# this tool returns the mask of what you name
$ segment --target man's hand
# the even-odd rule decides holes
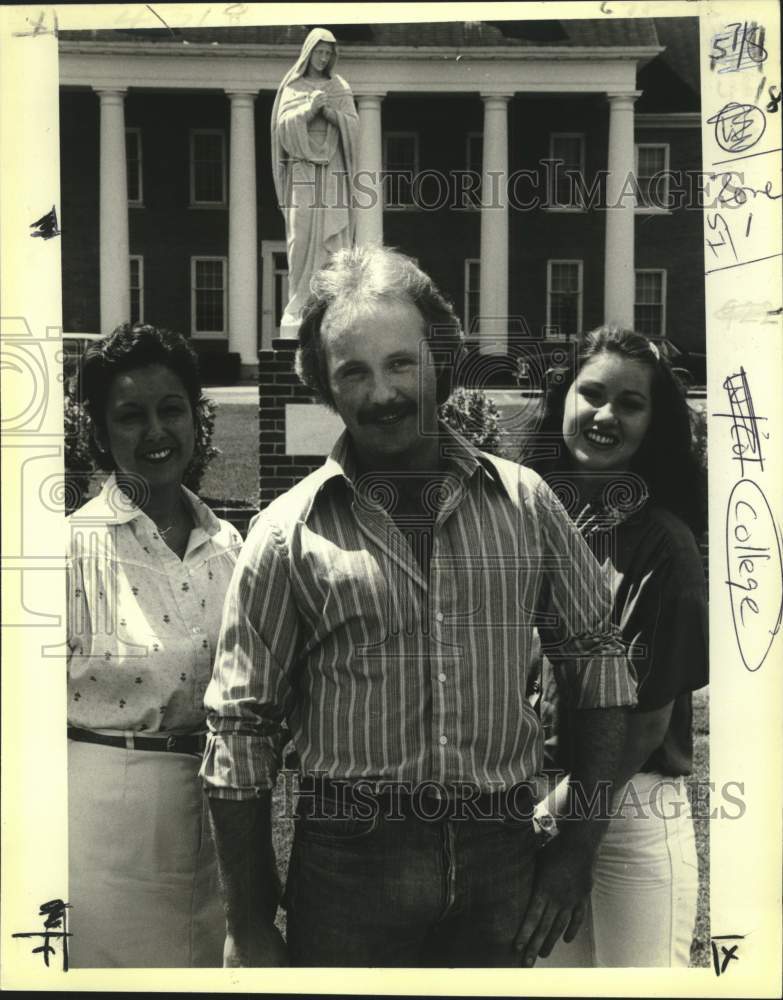
[[[531,968],[539,955],[546,958],[562,934],[566,942],[573,940],[584,918],[591,885],[591,876],[594,854],[587,839],[568,837],[569,830],[543,848],[537,856],[533,889],[523,921],[514,943],[515,950],[520,953],[522,964]]]
[[[273,922],[247,929],[240,943],[231,933],[227,933],[224,946],[223,961],[223,968],[256,967],[277,967],[289,965],[286,947],[281,934]]]
[[[559,823],[560,835],[538,854],[533,889],[515,944],[525,966],[532,966],[538,956],[547,957],[560,936],[567,942],[573,940],[584,918],[592,880],[592,868],[601,837],[607,826],[612,785],[621,755],[626,731],[626,711],[623,707],[584,709],[574,712],[574,769],[568,783],[568,818],[563,824]]]

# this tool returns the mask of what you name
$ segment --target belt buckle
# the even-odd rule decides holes
[[[174,751],[177,742],[175,736],[169,736],[166,741],[166,745],[165,749],[168,751]]]

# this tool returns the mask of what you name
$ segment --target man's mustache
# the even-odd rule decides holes
[[[411,401],[407,401],[381,407],[374,407],[363,410],[358,414],[358,422],[361,424],[372,423],[388,417],[399,417],[411,415],[417,413],[417,405]]]

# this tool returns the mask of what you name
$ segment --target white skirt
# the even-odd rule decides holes
[[[201,758],[191,755],[133,750],[69,741],[69,929],[73,934],[68,947],[72,967],[184,968],[221,966],[225,924],[207,808],[198,773]]]

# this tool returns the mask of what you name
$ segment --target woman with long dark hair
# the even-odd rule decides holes
[[[578,346],[575,377],[551,372],[540,435],[528,445],[527,463],[537,469],[564,502],[611,580],[614,616],[638,680],[638,706],[629,715],[629,731],[612,804],[612,819],[598,853],[588,919],[573,944],[560,944],[545,963],[551,966],[687,966],[695,918],[698,879],[693,826],[683,777],[691,772],[693,757],[691,692],[707,684],[707,627],[705,578],[696,539],[705,528],[705,479],[693,449],[690,414],[684,392],[659,348],[644,336],[616,327],[602,327],[585,335]],[[546,766],[550,774],[567,775],[571,768],[569,688],[560,668],[544,660],[533,700],[539,703],[544,726]],[[546,801],[553,813],[579,799],[562,782]]]

